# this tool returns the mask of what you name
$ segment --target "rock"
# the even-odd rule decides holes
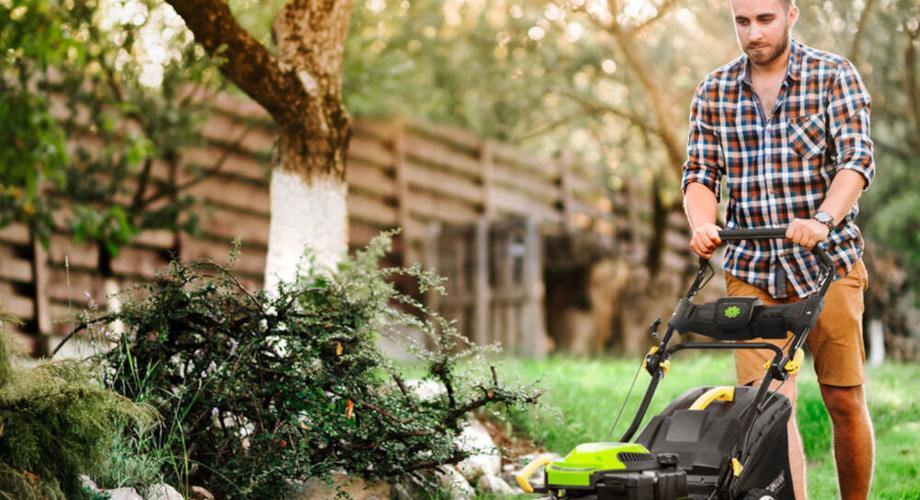
[[[391,500],[414,500],[419,497],[413,486],[402,482],[392,485],[391,494]]]
[[[294,498],[302,500],[330,500],[338,498],[339,491],[343,492],[350,498],[354,500],[389,500],[391,496],[391,487],[387,482],[383,481],[368,482],[359,477],[351,476],[341,473],[332,473],[332,485],[320,479],[312,479],[307,481],[300,486]]]
[[[93,492],[100,492],[100,490],[96,484],[89,476],[85,475],[80,475],[79,478],[81,485],[86,489]]]
[[[432,379],[410,379],[405,382],[407,387],[420,399],[424,401],[429,401],[437,399],[446,392],[444,385]]]
[[[453,466],[446,465],[439,468],[437,472],[441,488],[449,493],[450,498],[460,500],[472,500],[475,496],[475,491],[463,475]]]
[[[124,487],[115,489],[105,490],[103,491],[108,494],[111,500],[145,500],[134,488]]]
[[[185,500],[185,497],[173,487],[165,483],[158,483],[149,487],[145,496],[146,500]]]
[[[199,486],[191,486],[190,491],[189,500],[216,500],[213,494],[203,487]]]
[[[511,495],[517,492],[505,481],[499,477],[487,474],[479,477],[475,488],[481,493],[490,493],[504,495]]]
[[[457,468],[467,481],[474,482],[482,475],[488,475],[497,476],[501,471],[501,456],[486,428],[477,421],[473,421],[464,427],[456,442],[460,449],[472,455],[457,464]]]

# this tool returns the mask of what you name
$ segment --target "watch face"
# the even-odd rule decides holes
[[[817,212],[813,218],[819,222],[829,227],[829,229],[833,229],[833,218],[831,215],[824,212]]]

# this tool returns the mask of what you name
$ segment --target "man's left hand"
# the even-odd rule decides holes
[[[818,243],[826,240],[828,236],[829,230],[827,226],[813,219],[794,219],[788,227],[786,234],[787,239],[810,250]]]

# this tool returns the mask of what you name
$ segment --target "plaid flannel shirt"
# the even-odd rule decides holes
[[[788,225],[795,218],[811,218],[819,208],[837,171],[844,169],[855,170],[864,176],[867,189],[874,176],[873,144],[869,137],[870,119],[870,97],[852,63],[842,57],[814,49],[792,40],[787,71],[771,116],[766,116],[752,87],[747,56],[743,56],[709,74],[696,90],[691,106],[688,158],[683,167],[682,191],[692,182],[703,184],[721,198],[721,179],[725,177],[728,196],[726,228],[762,228]],[[728,243],[722,265],[725,270],[741,280],[763,289],[775,298],[785,297],[787,280],[799,296],[807,296],[816,288],[816,259],[810,252],[784,240],[743,241]],[[835,262],[838,277],[846,274],[862,255],[864,246],[861,234],[854,221],[859,205],[855,205],[822,244]]]

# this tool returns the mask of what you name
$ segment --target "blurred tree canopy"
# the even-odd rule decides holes
[[[0,226],[15,220],[26,222],[44,243],[55,230],[99,246],[99,271],[105,276],[111,275],[111,259],[144,230],[196,231],[196,217],[186,210],[195,202],[185,191],[210,173],[192,166],[179,173],[182,148],[201,142],[198,129],[209,108],[201,91],[222,84],[204,52],[192,43],[192,38],[172,9],[155,2],[109,0],[100,1],[8,0],[0,3],[0,46],[4,63],[0,75],[0,139],[11,146],[0,151]],[[59,203],[64,197],[72,203]]]
[[[684,154],[689,103],[693,90],[706,73],[738,55],[727,1],[718,0],[367,0],[356,5],[345,50],[344,87],[346,106],[352,114],[368,116],[403,115],[465,127],[483,136],[505,140],[548,155],[567,149],[600,166],[599,179],[613,192],[627,182],[645,189],[662,207],[674,207],[681,201],[676,181]],[[860,222],[868,237],[902,254],[915,276],[920,276],[920,202],[917,171],[910,164],[920,156],[920,7],[915,0],[829,0],[822,2],[799,2],[802,13],[793,35],[809,45],[839,53],[855,61],[873,97],[873,130],[879,174],[873,187],[861,200]],[[0,3],[0,41],[4,56],[2,134],[7,143],[20,145],[3,153],[3,218],[41,211],[37,202],[27,203],[37,183],[24,166],[41,164],[39,179],[57,186],[66,180],[57,167],[68,163],[63,144],[63,129],[39,110],[48,106],[47,98],[28,83],[38,70],[63,63],[90,68],[86,39],[67,27],[78,10],[64,9],[54,0],[5,0]],[[273,51],[269,26],[283,1],[230,0],[231,9],[241,25]],[[153,151],[163,151],[163,142],[146,137],[125,142],[126,149],[143,153],[123,156],[136,161],[134,172]],[[169,9],[162,2],[142,3],[137,0],[99,0],[120,10],[139,3],[148,7],[135,18],[143,25],[158,9]],[[178,78],[197,79],[193,59],[174,58]],[[181,46],[188,32],[177,25],[167,38]],[[128,35],[107,40],[117,48],[131,47],[134,39]],[[136,31],[136,25],[128,22],[110,26],[109,33]],[[31,127],[6,126],[30,120]]]

